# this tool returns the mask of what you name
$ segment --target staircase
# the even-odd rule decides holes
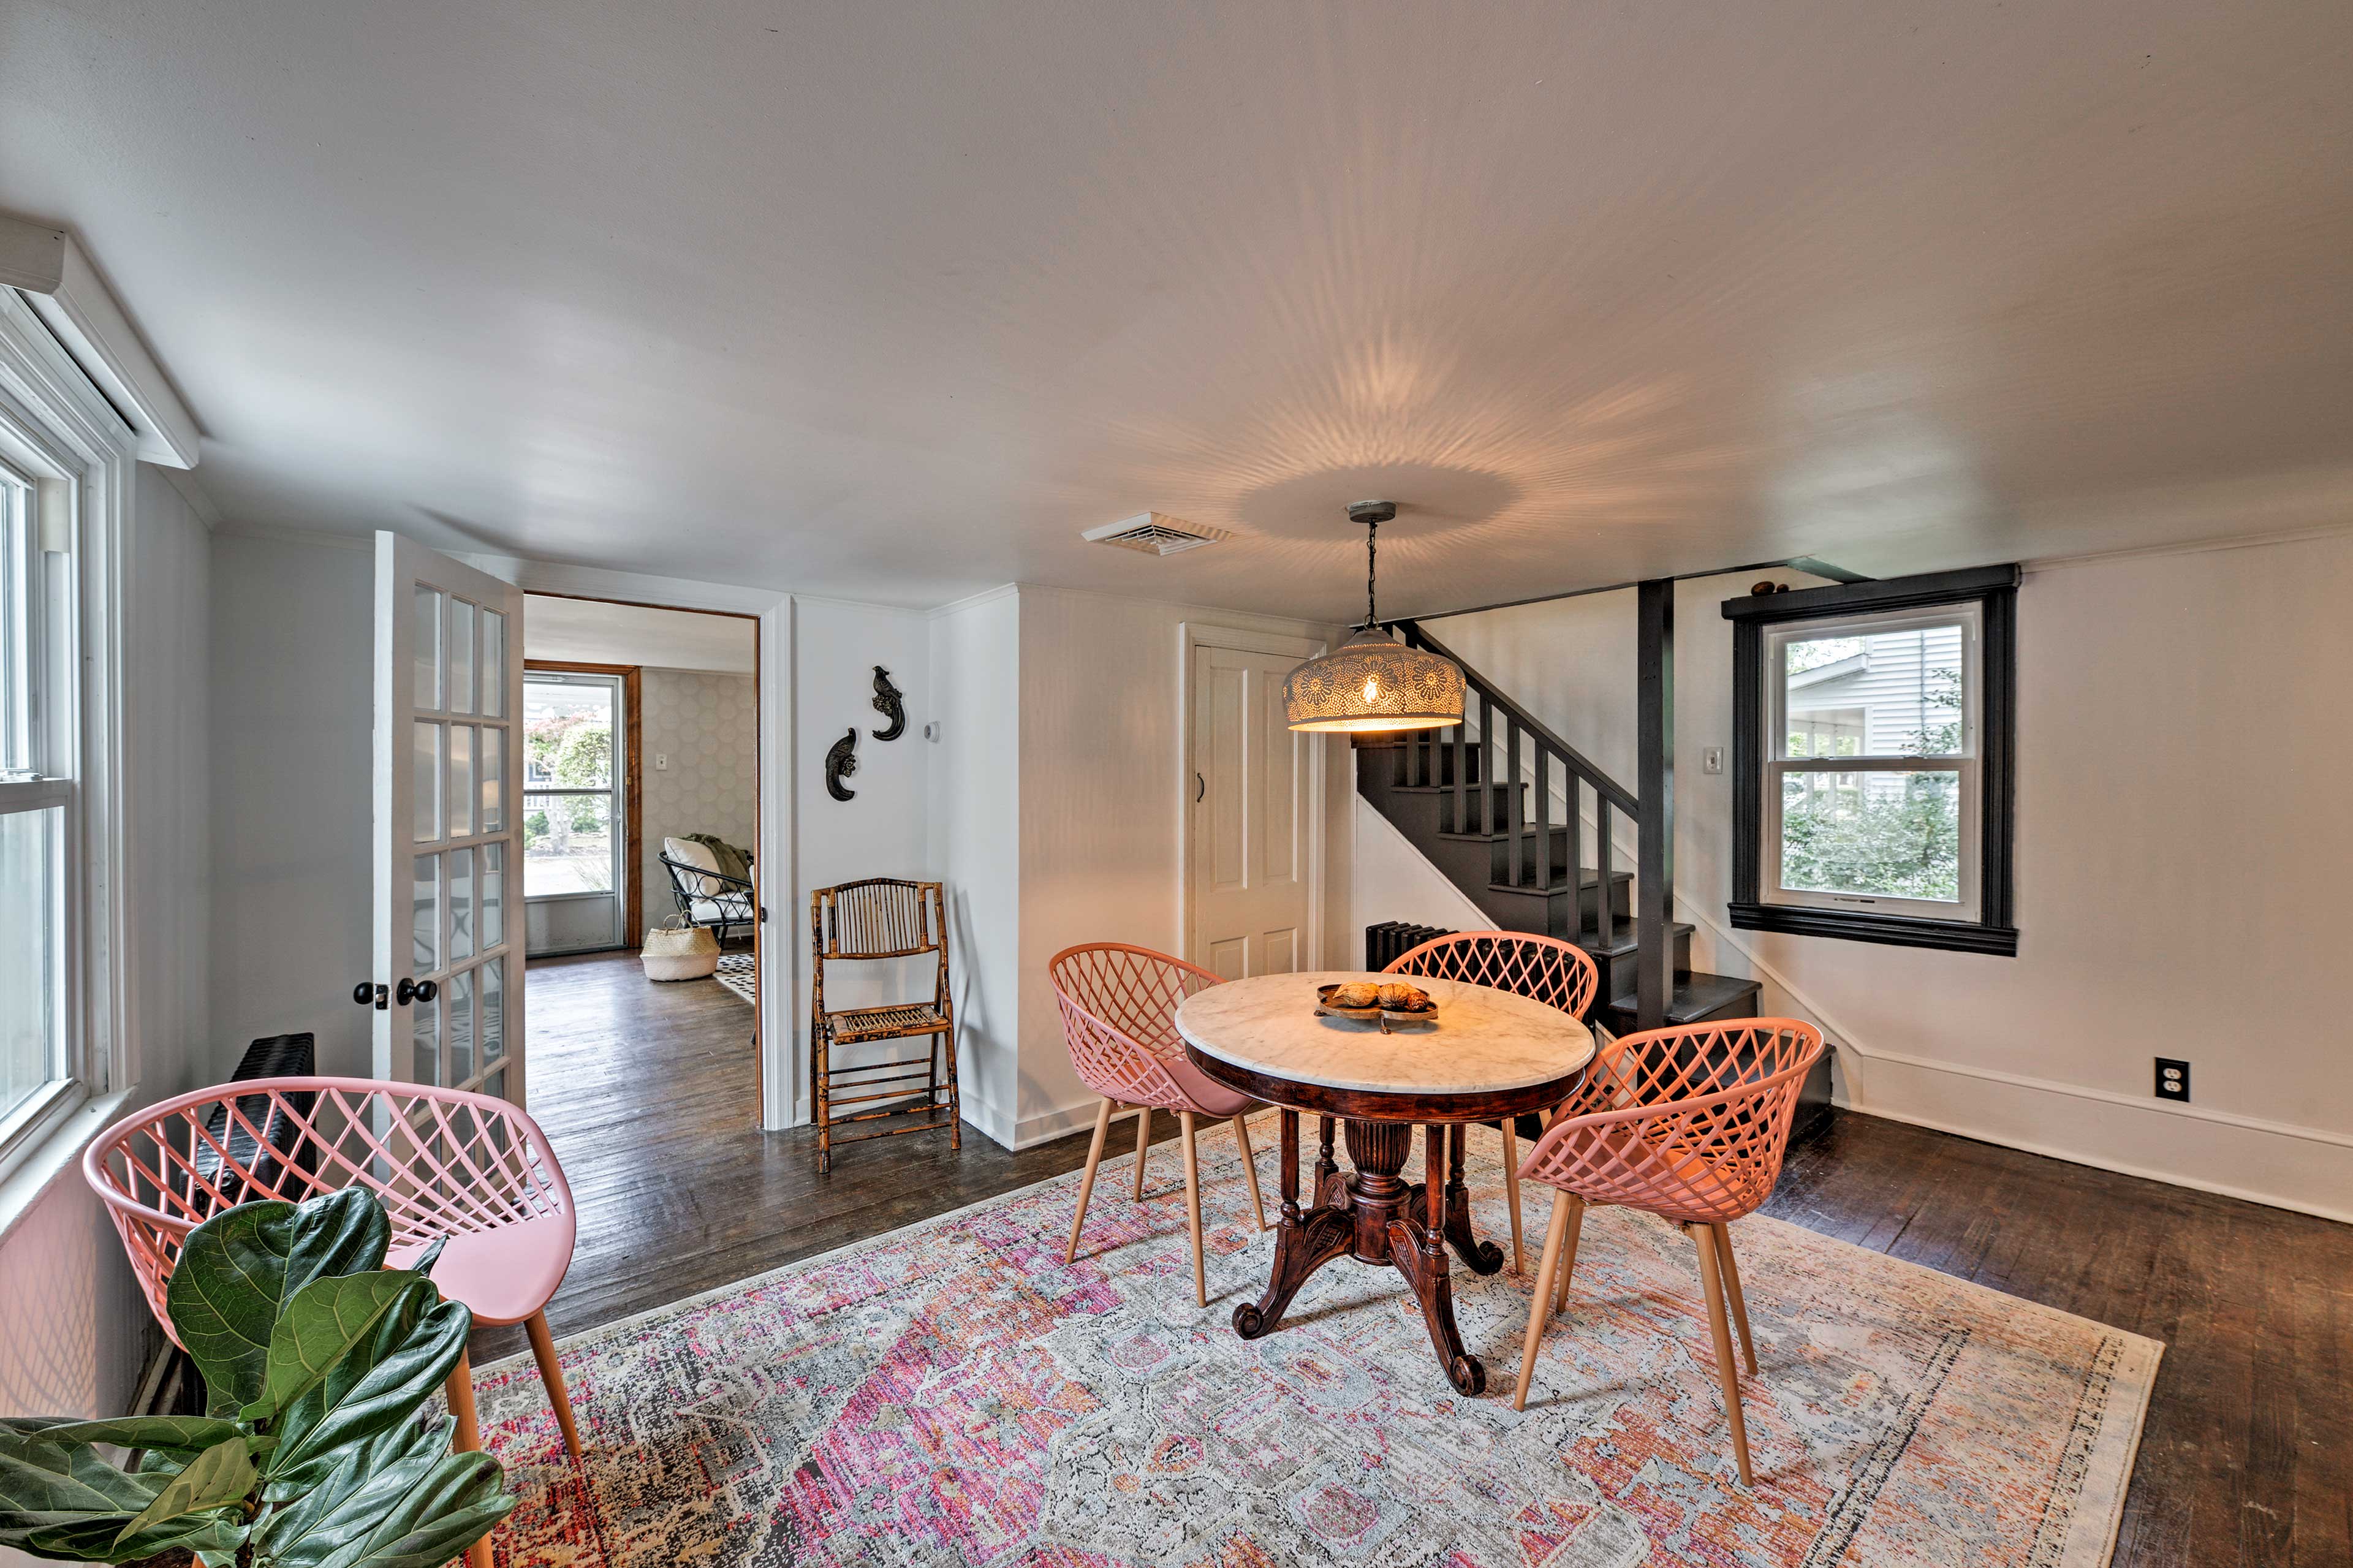
[[[1501,929],[1543,934],[1573,942],[1593,956],[1601,977],[1592,1020],[1619,1035],[1638,1029],[1640,935],[1634,911],[1631,871],[1619,869],[1614,826],[1641,821],[1637,798],[1419,626],[1408,621],[1398,627],[1410,644],[1439,653],[1462,668],[1466,681],[1466,723],[1444,729],[1358,738],[1356,748],[1357,791]],[[1663,1022],[1676,1024],[1757,1016],[1761,988],[1757,982],[1694,971],[1690,966],[1691,924],[1672,921],[1663,935],[1672,983],[1664,1000]]]

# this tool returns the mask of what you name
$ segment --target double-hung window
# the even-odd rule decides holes
[[[1735,926],[1978,952],[2014,952],[2009,883],[2012,627],[2017,570],[2008,567],[1757,596],[1726,603],[1725,613],[1736,622],[1736,745]]]
[[[70,1019],[69,933],[75,914],[69,875],[74,771],[65,680],[71,675],[58,647],[71,584],[62,554],[44,548],[43,500],[48,500],[52,533],[61,496],[0,454],[0,1155],[5,1155],[72,1080],[66,1047]]]

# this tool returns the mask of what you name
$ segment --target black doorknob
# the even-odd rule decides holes
[[[353,998],[355,1004],[364,1006],[372,1005],[379,1010],[386,1010],[389,1005],[389,989],[385,985],[370,982],[362,982],[353,988]]]
[[[431,1002],[438,994],[438,984],[430,980],[419,983],[404,976],[398,984],[395,995],[400,1005],[406,1005],[415,1001]]]

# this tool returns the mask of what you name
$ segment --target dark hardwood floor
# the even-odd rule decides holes
[[[1825,1133],[1793,1152],[1767,1213],[1865,1247],[2165,1342],[2165,1350],[2114,1563],[2116,1568],[2344,1568],[2353,1557],[2353,1227],[2067,1163],[1865,1116],[1840,1112]],[[816,1176],[813,1133],[756,1131],[750,1009],[714,984],[649,984],[628,954],[533,963],[530,971],[531,1108],[565,1161],[581,1208],[580,1250],[548,1316],[561,1337],[1072,1169],[1085,1158],[1082,1134],[1013,1154],[968,1131],[959,1156],[939,1137],[894,1138],[840,1150],[831,1177]],[[523,1349],[519,1329],[478,1332],[477,1362]]]

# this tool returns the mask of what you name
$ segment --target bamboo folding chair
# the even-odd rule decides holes
[[[943,883],[870,879],[812,891],[812,1080],[820,1173],[829,1173],[835,1146],[879,1137],[946,1130],[954,1150],[961,1147],[960,1105]],[[828,962],[899,960],[937,953],[934,988],[931,1000],[827,1011],[825,984]],[[835,1053],[842,1047],[898,1039],[923,1039],[925,1056],[836,1064]],[[838,1138],[835,1125],[883,1121],[894,1123]],[[837,1115],[838,1107],[865,1108]]]

